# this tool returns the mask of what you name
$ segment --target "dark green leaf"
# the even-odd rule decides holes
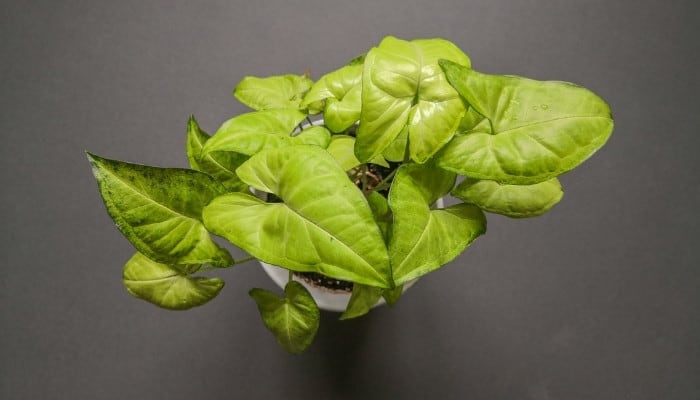
[[[225,192],[224,187],[208,175],[197,171],[172,168],[159,168],[111,160],[88,154],[103,199],[108,212],[126,238],[142,253],[155,261],[171,265],[212,263],[217,266],[228,266],[234,262],[227,251],[219,247],[210,237],[201,220],[202,210],[213,198]]]

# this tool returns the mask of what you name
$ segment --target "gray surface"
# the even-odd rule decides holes
[[[316,398],[595,399],[700,399],[700,252],[699,247],[700,163],[697,155],[700,145],[698,11],[695,1],[384,1],[280,1],[198,2],[181,1],[81,1],[3,2],[0,20],[2,169],[2,278],[0,282],[0,399],[177,399]],[[582,167],[562,178],[566,194],[562,203],[542,219],[518,220],[490,217],[489,232],[454,263],[419,282],[395,309],[380,308],[364,319],[342,322],[325,313],[317,340],[304,356],[290,356],[279,350],[261,324],[247,291],[251,286],[273,287],[261,270],[252,264],[220,274],[228,283],[221,295],[206,307],[183,313],[163,311],[131,298],[120,285],[121,265],[133,252],[105,214],[83,151],[154,165],[184,166],[185,119],[193,112],[208,131],[242,110],[229,93],[242,76],[311,71],[317,77],[364,51],[388,33],[405,38],[441,36],[452,40],[471,55],[477,70],[572,81],[591,88],[609,101],[616,117],[616,129],[607,146]]]

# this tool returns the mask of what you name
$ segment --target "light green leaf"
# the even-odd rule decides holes
[[[136,297],[144,300],[163,308],[175,310],[183,310],[202,305],[206,303],[217,295],[224,286],[224,282],[217,278],[190,277],[183,266],[171,266],[153,261],[140,253],[136,253],[124,266],[123,279],[124,284],[129,293]]]
[[[298,134],[294,134],[295,130],[301,121],[305,118],[305,114],[295,110],[287,109],[275,109],[242,114],[224,123],[215,134],[205,143],[202,151],[204,155],[219,151],[225,151],[238,153],[250,156],[265,149],[289,146],[296,144],[311,144],[326,148],[330,140],[330,133],[324,128],[320,126],[315,126],[305,130]]]
[[[456,138],[446,146],[438,158],[438,166],[474,178],[513,184],[529,184],[542,182],[575,168],[589,157],[606,142],[613,129],[613,122],[609,107],[603,100],[587,89],[565,82],[539,81],[518,77],[483,74],[448,61],[442,61],[441,65],[445,71],[449,81],[474,109],[490,121],[491,131],[476,130]]]
[[[302,99],[305,93],[311,88],[313,81],[306,76],[289,74],[262,78],[256,77],[245,77],[237,86],[234,91],[234,96],[244,104],[256,110],[281,109],[291,109],[298,110]]]
[[[214,177],[228,189],[232,191],[244,191],[249,188],[242,182],[235,173],[235,169],[248,159],[248,156],[233,152],[214,152],[207,154],[202,154],[202,148],[210,136],[200,128],[194,116],[191,116],[188,122],[187,147],[187,155],[191,168],[208,174]]]
[[[365,285],[354,284],[352,294],[345,312],[341,315],[340,319],[343,320],[359,317],[368,313],[371,309],[382,297],[383,289]]]
[[[438,64],[438,59],[449,59],[469,67],[470,59],[451,42],[441,39],[426,39],[407,41],[388,36],[376,47],[370,50],[364,61],[362,92],[362,111],[357,137],[356,154],[359,160],[366,161],[383,152],[398,136],[407,125],[411,159],[421,163],[426,161],[452,138],[466,109],[458,94],[448,83]]]
[[[345,171],[347,171],[360,165],[360,161],[355,156],[354,152],[355,138],[347,135],[333,135],[326,151],[332,155]],[[380,156],[370,161],[370,163],[380,165],[388,168],[390,166],[383,157]]]
[[[360,161],[354,156],[354,150],[355,138],[347,135],[333,135],[327,148],[327,152],[332,155],[344,170],[347,171],[360,165]]]
[[[487,119],[476,111],[473,107],[468,107],[467,111],[462,119],[458,128],[458,134],[463,134],[475,131],[486,133],[491,133],[491,125],[488,119]]]
[[[257,288],[252,289],[249,293],[256,303],[266,328],[271,331],[282,348],[289,353],[298,354],[306,350],[312,342],[318,329],[320,321],[320,312],[313,298],[303,285],[295,281],[289,281],[285,288],[285,297],[281,298],[271,292]]]
[[[543,214],[559,202],[563,195],[562,189],[558,179],[554,178],[540,183],[529,185],[518,185],[500,184],[494,181],[467,179],[460,184],[452,191],[452,195],[468,203],[473,204],[486,211],[504,215],[515,218],[533,217]]]
[[[325,100],[324,121],[327,127],[333,132],[343,132],[357,122],[360,118],[362,82],[362,72],[363,68],[361,64],[354,64],[345,66],[322,77],[315,83],[306,95],[301,106]]]
[[[431,204],[449,192],[455,181],[454,174],[430,165],[406,164],[401,167],[394,179],[389,197],[389,205],[394,213],[393,232],[389,246],[389,252],[394,280],[397,285],[405,283],[434,270],[449,262],[462,252],[476,237],[485,232],[486,221],[482,211],[473,205],[460,204],[441,209],[431,209]]]
[[[209,230],[222,236],[260,260],[292,270],[317,272],[338,279],[381,287],[390,287],[391,283],[387,251],[380,231],[374,220],[368,204],[362,193],[348,178],[345,172],[330,154],[317,146],[299,145],[264,151],[253,156],[236,171],[242,180],[258,190],[275,194],[284,203],[266,203],[251,195],[234,193],[220,196],[205,208],[204,221]]]
[[[354,125],[360,119],[361,109],[361,99],[362,85],[357,85],[350,90],[342,99],[327,98],[324,113],[324,120],[329,129],[334,132],[342,132]]]
[[[388,202],[386,198],[376,191],[373,191],[366,197],[369,204],[376,223],[380,229],[384,238],[385,242],[388,242],[388,237],[391,232],[390,228],[393,220],[393,216],[388,204]]]
[[[384,150],[383,155],[386,159],[392,162],[403,162],[406,158],[407,154],[408,140],[408,127],[404,127],[394,141]]]
[[[211,238],[201,221],[202,208],[215,197],[225,192],[225,188],[209,175],[197,171],[181,169],[152,167],[101,158],[92,154],[88,154],[103,199],[108,212],[124,236],[142,253],[155,261],[171,265],[178,264],[197,264],[210,263],[222,267],[232,264],[233,260],[227,251],[219,247]]]

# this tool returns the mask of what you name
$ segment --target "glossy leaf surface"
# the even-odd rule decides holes
[[[242,182],[235,173],[235,169],[248,159],[248,156],[233,152],[214,152],[206,154],[201,153],[203,146],[210,137],[207,133],[202,130],[194,117],[191,117],[188,123],[187,146],[187,155],[191,168],[208,174],[214,177],[228,189],[232,191],[243,191],[249,188]]]
[[[306,95],[301,106],[325,100],[324,121],[327,127],[333,132],[341,132],[349,128],[359,120],[361,108],[362,74],[363,68],[361,64],[354,64],[345,66],[322,77],[315,83]]]
[[[441,39],[427,39],[407,41],[388,36],[379,45],[368,52],[364,62],[362,96],[362,108],[356,153],[359,160],[365,161],[373,158],[388,148],[407,125],[411,159],[423,163],[451,139],[465,112],[466,108],[456,91],[450,86],[438,64],[438,59],[447,59],[469,66],[469,58],[451,42]]]
[[[311,87],[313,83],[309,78],[303,75],[297,75],[290,74],[263,78],[255,77],[246,77],[238,84],[234,91],[234,96],[242,103],[256,110],[281,109],[299,109],[301,101],[304,95]]]
[[[257,288],[252,289],[249,293],[257,305],[265,325],[273,334],[282,348],[288,352],[296,354],[300,353],[307,349],[312,342],[320,324],[320,312],[313,298],[303,285],[295,281],[289,281],[285,288],[285,297],[281,298],[269,291]]]
[[[219,197],[205,208],[204,219],[206,226],[213,232],[222,236],[262,261],[296,271],[315,271],[334,278],[387,288],[391,285],[387,251],[380,231],[374,220],[368,204],[360,190],[349,180],[345,172],[330,154],[316,146],[300,145],[264,151],[252,157],[236,171],[242,180],[260,191],[276,194],[284,203],[267,203],[251,195],[234,193]]]
[[[160,168],[128,163],[102,158],[88,154],[100,191],[108,212],[126,238],[142,253],[155,261],[171,265],[180,264],[196,264],[211,263],[217,266],[226,266],[232,264],[233,260],[227,251],[219,247],[211,238],[201,220],[202,209],[215,197],[225,192],[225,188],[210,176],[197,171],[172,168]]]
[[[483,74],[448,61],[441,61],[449,81],[474,109],[489,120],[491,131],[474,130],[468,134],[456,137],[441,153],[438,162],[441,167],[470,177],[514,184],[530,184],[544,181],[573,169],[589,157],[606,142],[613,129],[613,122],[609,107],[603,100],[587,89],[566,82],[538,81],[519,77]]]
[[[202,305],[206,303],[216,296],[224,286],[224,282],[217,278],[190,277],[184,266],[171,266],[153,261],[140,253],[136,253],[124,266],[123,275],[123,281],[126,288],[132,295],[163,308],[175,310],[183,310]]]
[[[482,211],[474,205],[460,204],[441,209],[431,209],[431,204],[448,193],[455,183],[455,174],[430,165],[406,164],[401,167],[395,177],[389,197],[389,205],[395,215],[389,247],[389,252],[394,280],[397,285],[405,283],[440,267],[455,258],[477,237],[486,231],[486,221]]]
[[[461,183],[452,191],[452,195],[468,203],[473,204],[486,211],[504,215],[515,218],[533,217],[543,214],[559,202],[564,194],[558,179],[553,178],[546,181],[530,185],[518,185],[500,184],[494,181],[467,179]]]
[[[302,120],[306,117],[305,113],[290,109],[275,109],[248,113],[240,115],[224,123],[214,135],[205,144],[202,151],[204,155],[219,151],[225,151],[238,153],[249,156],[259,152],[265,149],[282,147],[297,144],[311,144],[326,148],[330,140],[330,133],[324,128],[319,126],[311,127],[294,136],[294,131]]]
[[[360,165],[361,163],[355,156],[354,152],[355,138],[347,135],[333,135],[326,151],[332,155],[345,171],[347,171]],[[389,167],[389,165],[383,157],[379,156],[369,162],[371,163],[381,165],[385,167]]]

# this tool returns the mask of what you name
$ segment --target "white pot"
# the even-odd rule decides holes
[[[303,284],[309,291],[319,308],[323,310],[337,312],[344,312],[346,309],[351,296],[349,292],[330,289],[314,285],[297,276],[293,276],[293,279]],[[289,270],[260,261],[260,263],[267,274],[280,288],[284,289],[289,279]],[[404,292],[412,286],[416,282],[415,280],[404,284]],[[436,205],[439,209],[444,207],[444,202],[442,198],[437,200]],[[381,298],[373,307],[379,306],[385,304],[384,298]]]

